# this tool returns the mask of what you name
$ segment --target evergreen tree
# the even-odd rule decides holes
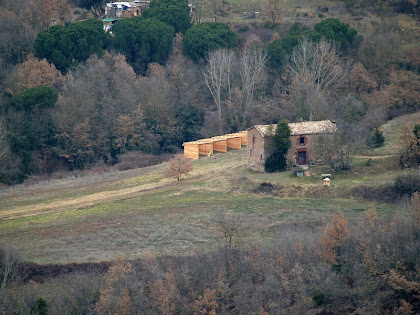
[[[290,138],[291,132],[287,120],[281,120],[277,125],[275,133],[272,140],[272,153],[267,159],[265,163],[265,168],[266,172],[284,171],[287,166],[287,160],[286,156],[288,151],[291,146],[291,142]]]
[[[133,17],[119,21],[113,28],[113,34],[116,36],[114,42],[117,50],[124,54],[127,58],[127,60],[133,67],[137,73],[144,73],[147,68],[147,64],[153,62],[164,63],[172,50],[174,32],[174,28],[167,24],[156,19],[147,19],[143,17]]]
[[[186,55],[194,61],[199,62],[205,59],[209,51],[224,48],[233,48],[237,46],[238,40],[237,36],[227,25],[220,23],[204,23],[191,27],[185,34],[183,41],[183,50]]]
[[[368,142],[368,145],[372,147],[381,147],[384,143],[385,139],[382,132],[377,128],[376,127],[373,133]]]
[[[175,33],[185,33],[186,30],[191,27],[191,19],[187,0],[154,0],[150,3],[150,7],[144,12],[143,16],[146,18],[154,18],[174,27]]]

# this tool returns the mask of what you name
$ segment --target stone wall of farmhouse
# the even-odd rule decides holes
[[[309,134],[305,135],[297,135],[291,136],[291,147],[289,150],[287,157],[289,166],[298,165],[298,157],[299,151],[306,151],[306,164],[315,163],[320,161],[322,152],[320,152],[318,143],[321,137],[327,137],[332,135],[325,134],[321,135],[321,134]],[[304,145],[301,140],[302,136],[304,139]]]
[[[322,152],[320,152],[318,144],[320,137],[328,137],[333,135],[323,134],[307,134],[305,135],[294,135],[290,137],[291,141],[291,147],[287,154],[287,162],[289,167],[301,164],[307,164],[319,162],[321,158]],[[265,161],[272,151],[272,147],[271,143],[272,137],[264,137],[254,128],[248,130],[248,168],[260,172],[265,172]],[[303,152],[306,157],[305,163],[299,163],[298,159],[299,155],[299,152]]]
[[[248,168],[260,172],[265,172],[264,168],[266,156],[267,153],[264,147],[265,145],[265,140],[259,132],[254,128],[249,130],[248,131]]]

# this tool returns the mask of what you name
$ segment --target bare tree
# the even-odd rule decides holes
[[[360,126],[353,124],[338,124],[337,131],[319,137],[315,147],[318,158],[329,164],[333,172],[340,170],[346,170],[350,169],[354,158],[364,145],[366,136],[368,134],[366,129]]]
[[[244,49],[238,56],[233,51],[225,49],[217,50],[209,53],[208,60],[208,64],[205,69],[204,74],[205,82],[213,97],[217,110],[219,122],[219,133],[223,134],[223,118],[225,114],[229,116],[230,125],[232,129],[242,129],[246,127],[250,114],[250,110],[253,104],[256,92],[264,81],[265,73],[264,69],[267,58],[266,52],[260,48],[255,46],[251,46]]]
[[[311,97],[307,99],[309,102],[305,104],[308,109],[308,117],[302,117],[310,120],[314,119],[317,106],[321,101],[329,96],[332,91],[341,85],[350,72],[351,66],[351,61],[345,62],[340,59],[340,52],[338,46],[323,40],[317,43],[304,39],[293,52],[290,58],[289,69],[294,79],[294,84],[300,89],[310,90]]]
[[[223,94],[227,94],[227,99],[231,99],[232,91],[231,81],[232,67],[234,57],[234,53],[232,50],[220,49],[219,50],[211,51],[208,55],[207,59],[208,63],[204,71],[204,76],[206,84],[212,95],[217,108],[219,124],[219,131],[221,135],[223,133],[222,118],[222,110]]]
[[[231,250],[242,234],[244,233],[245,227],[242,216],[235,214],[228,214],[220,211],[216,218],[217,228],[222,238],[229,253],[231,252]]]
[[[5,170],[8,165],[8,162],[10,154],[11,154],[9,146],[6,137],[6,131],[0,122],[0,174]]]
[[[18,256],[16,252],[10,247],[7,247],[0,249],[0,291],[6,287],[9,283],[19,278],[21,274],[20,265],[20,261]]]
[[[278,22],[282,19],[284,14],[285,0],[266,0],[264,6],[264,12],[267,17],[270,21],[274,23]]]
[[[182,178],[182,175],[187,174],[193,170],[193,166],[191,162],[188,158],[181,154],[179,154],[169,161],[168,166],[168,167],[164,172],[164,176],[167,177],[173,177],[177,179],[179,182]]]
[[[246,127],[246,121],[249,117],[249,113],[256,91],[264,80],[265,73],[264,71],[267,58],[267,54],[264,50],[253,47],[242,50],[240,57],[240,66],[241,88],[241,111],[242,115],[239,128],[242,129]]]

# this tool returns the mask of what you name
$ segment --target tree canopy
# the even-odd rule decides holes
[[[18,95],[14,96],[13,101],[14,104],[23,109],[28,110],[36,108],[53,108],[58,98],[58,94],[50,87],[40,86],[32,87],[27,89],[22,93]]]
[[[67,26],[54,26],[49,29],[38,34],[34,44],[35,56],[41,59],[45,58],[56,66],[56,68],[64,72],[69,68],[79,62],[84,61],[93,54],[101,55],[106,35],[103,30],[102,22],[95,19],[85,21],[71,24]]]
[[[101,6],[103,4],[104,0],[79,0],[79,7],[84,8],[88,10],[92,9],[93,8]]]
[[[115,37],[114,41],[116,49],[126,55],[128,61],[133,67],[137,73],[144,73],[148,63],[153,62],[164,63],[172,50],[174,31],[173,27],[156,19],[147,19],[143,17],[131,17],[133,18],[124,19],[118,22],[113,28],[113,33]]]
[[[278,69],[282,68],[284,61],[285,56],[290,54],[293,50],[294,47],[298,45],[300,40],[300,36],[295,35],[289,36],[284,38],[275,40],[268,45],[267,53],[269,57],[268,64],[271,68]]]
[[[339,44],[344,49],[348,48],[348,46],[354,42],[357,35],[357,31],[349,26],[349,24],[344,23],[339,20],[335,18],[329,18],[317,23],[314,27],[315,32],[320,33],[328,41],[333,41]]]
[[[321,40],[321,35],[307,27],[300,22],[296,22],[292,24],[289,30],[289,35],[283,38],[272,41],[268,47],[267,53],[269,57],[268,66],[274,69],[281,69],[284,64],[284,60],[287,55],[291,54],[295,46],[297,46],[301,40],[305,38],[311,40],[315,42]]]
[[[180,33],[185,33],[186,30],[191,27],[191,19],[187,0],[155,0],[150,3],[150,7],[142,14],[146,18],[154,18],[166,23],[174,27],[175,33],[182,32]]]
[[[237,46],[238,42],[237,36],[227,25],[220,23],[204,23],[191,27],[185,34],[183,40],[183,50],[185,54],[194,61],[197,62],[204,60],[208,52],[220,48],[232,48]]]

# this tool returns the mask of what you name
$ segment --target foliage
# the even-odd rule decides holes
[[[375,148],[383,146],[385,139],[385,138],[383,135],[382,131],[381,131],[377,128],[376,127],[371,136],[368,140],[368,145]]]
[[[112,314],[130,315],[132,301],[129,295],[127,285],[129,278],[133,276],[134,270],[132,266],[129,262],[125,262],[121,256],[118,256],[117,259],[104,276],[104,284],[100,292],[99,300],[95,306],[95,313],[99,315]]]
[[[119,21],[113,28],[113,33],[115,37],[114,42],[116,49],[127,56],[127,61],[131,64],[137,73],[145,73],[148,63],[155,62],[164,63],[168,57],[172,49],[174,31],[173,27],[156,19],[146,19],[142,17],[132,17]]]
[[[5,288],[10,284],[15,281],[19,280],[22,275],[22,271],[21,267],[22,263],[17,252],[10,247],[0,248],[0,295]]]
[[[38,298],[34,304],[31,308],[30,313],[30,315],[47,315],[48,313],[48,305],[46,301],[42,298]]]
[[[161,310],[161,314],[173,314],[176,308],[176,303],[179,298],[179,291],[176,286],[174,270],[170,267],[169,267],[165,274],[163,278],[157,279],[154,283],[150,284],[150,296],[152,300],[152,308]]]
[[[268,19],[271,23],[275,23],[278,22],[282,20],[284,14],[285,4],[285,0],[266,0],[264,6],[264,12],[267,17],[268,15]]]
[[[233,309],[240,314],[303,314],[327,311],[336,314],[358,313],[369,314],[382,314],[386,313],[409,314],[418,310],[418,289],[419,245],[418,226],[409,213],[400,211],[392,217],[378,215],[373,207],[350,220],[341,213],[336,213],[324,224],[305,222],[282,223],[268,245],[254,240],[241,247],[227,251],[222,247],[204,251],[200,248],[188,255],[154,255],[146,252],[141,259],[121,263],[120,257],[103,275],[104,263],[53,265],[28,264],[26,267],[30,274],[29,281],[20,285],[18,291],[14,287],[4,290],[0,296],[0,312],[5,313],[12,311],[29,314],[36,296],[47,296],[54,288],[54,299],[48,299],[49,309],[61,314],[69,310],[76,313],[90,313],[94,310],[99,314],[155,313],[164,314],[182,313],[203,314],[230,314]],[[215,226],[211,224],[209,228],[213,234]],[[60,273],[60,278],[49,277]],[[37,279],[39,283],[33,283],[31,279]],[[249,220],[256,221],[252,215]]]
[[[54,64],[49,63],[46,59],[39,60],[32,55],[28,56],[27,60],[19,65],[17,70],[19,90],[23,90],[34,87],[39,86],[45,86],[57,89],[61,86],[63,80],[63,76],[60,71],[57,70]]]
[[[277,125],[276,130],[271,143],[272,147],[272,153],[267,159],[265,163],[265,170],[268,172],[284,171],[286,169],[287,165],[286,155],[291,145],[290,135],[291,133],[287,120],[281,120]]]
[[[143,12],[143,16],[146,18],[153,18],[161,21],[173,27],[176,33],[185,33],[186,30],[191,27],[191,21],[190,12],[187,0],[155,0],[150,3],[149,8]]]
[[[284,67],[286,56],[292,53],[294,47],[298,45],[300,40],[300,36],[296,35],[292,35],[284,38],[275,40],[268,45],[267,51],[269,59],[267,64],[272,68],[280,70]]]
[[[221,48],[232,48],[237,46],[238,42],[237,36],[227,25],[220,23],[204,23],[191,27],[185,34],[183,40],[183,48],[184,54],[196,62],[200,62],[205,59],[209,51]]]
[[[24,110],[28,110],[47,108],[53,108],[58,98],[58,94],[50,87],[40,86],[32,87],[25,90],[22,94],[16,95],[13,98],[13,102],[15,106]]]
[[[39,33],[34,44],[35,56],[39,58],[45,58],[63,72],[67,71],[70,67],[80,62],[87,60],[90,55],[94,54],[101,55],[106,35],[103,29],[101,20],[92,19],[85,21],[71,24],[65,27],[59,25],[51,27],[50,29]]]
[[[51,87],[37,86],[26,90],[22,93],[14,96],[10,101],[10,105],[5,107],[3,114],[5,118],[7,134],[8,147],[16,160],[19,164],[20,174],[8,174],[12,177],[2,179],[2,181],[10,181],[14,182],[23,180],[22,176],[27,175],[39,170],[50,172],[54,167],[51,161],[56,154],[51,148],[57,144],[56,137],[56,127],[52,120],[51,113],[57,101],[58,95]],[[45,159],[40,159],[37,154],[41,152]],[[14,175],[18,175],[17,179]]]
[[[182,142],[192,141],[198,139],[199,135],[199,130],[203,122],[203,118],[198,108],[190,104],[189,105],[181,107],[176,111],[176,119],[180,128],[179,133],[180,131],[180,138]]]
[[[287,61],[287,56],[291,54],[293,50],[301,41],[305,39],[310,41],[317,42],[321,39],[321,35],[318,33],[305,26],[301,22],[296,22],[292,24],[289,30],[289,35],[271,42],[268,47],[267,50],[269,58],[268,65],[272,68],[278,70],[282,70]]]
[[[289,36],[300,36],[302,39],[305,38],[309,39],[313,41],[319,41],[321,38],[321,34],[318,33],[303,24],[299,22],[294,22],[291,26],[289,30]]]
[[[89,10],[97,17],[104,11],[103,6],[105,1],[103,0],[79,0],[78,6],[82,8]]]
[[[322,21],[314,25],[314,30],[322,35],[326,40],[334,42],[340,44],[341,48],[345,49],[355,42],[357,34],[357,31],[349,26],[348,24],[344,23],[339,20],[335,18],[330,18]]]
[[[405,166],[416,165],[414,166],[420,165],[420,139],[419,124],[413,125],[409,123],[405,123],[402,127],[400,133],[400,140],[403,146],[405,152],[401,155],[400,161],[401,166]]]
[[[420,176],[417,172],[414,172],[410,173],[397,176],[394,183],[394,190],[401,196],[408,195],[406,196],[411,196],[414,192],[419,191],[420,191]]]
[[[342,210],[338,213],[334,214],[330,223],[324,227],[322,236],[320,241],[321,249],[320,255],[324,261],[332,265],[340,264],[341,248],[343,243],[349,236],[350,232],[347,226],[347,220],[344,218]]]
[[[193,165],[189,159],[182,154],[178,154],[168,162],[168,167],[164,172],[164,176],[167,177],[171,177],[175,178],[179,181],[181,180],[183,175],[187,174],[193,170]]]
[[[316,143],[315,148],[316,153],[322,161],[330,165],[332,171],[335,172],[341,170],[350,170],[355,156],[365,144],[366,138],[366,129],[361,125],[345,123],[337,123],[337,130],[330,130],[329,133],[319,137]]]
[[[414,192],[411,198],[411,207],[412,215],[418,227],[420,227],[420,193],[419,191],[415,191],[417,192]]]

